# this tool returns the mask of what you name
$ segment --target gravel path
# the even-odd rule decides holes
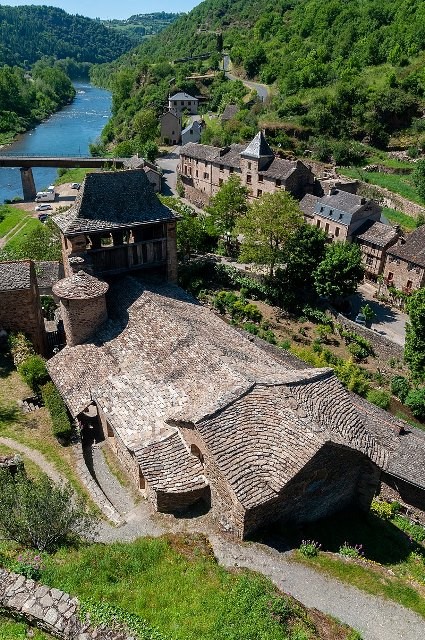
[[[101,448],[94,447],[93,452],[93,464],[100,486],[116,508],[122,513],[126,523],[116,528],[102,520],[96,537],[99,542],[131,541],[141,536],[159,536],[168,531],[179,532],[209,532],[209,538],[218,562],[225,567],[245,567],[269,577],[279,588],[295,597],[306,606],[315,608],[336,617],[360,632],[364,640],[425,640],[425,620],[394,602],[370,595],[290,560],[286,554],[261,544],[237,542],[214,533],[208,515],[189,518],[178,518],[171,515],[154,513],[148,502],[144,501],[136,505],[127,489],[120,485],[107,466]],[[9,438],[0,437],[0,443],[21,452],[36,463],[56,482],[62,478],[43,455]]]
[[[39,452],[8,437],[0,437],[0,443],[23,454],[40,467],[44,473],[46,473],[53,481],[58,483],[63,481],[63,478],[53,465]]]

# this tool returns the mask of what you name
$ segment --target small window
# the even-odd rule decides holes
[[[251,166],[252,166],[251,162],[248,162],[248,170],[251,170]]]
[[[388,275],[388,281],[392,281],[394,276],[395,275],[391,272],[389,272]]]
[[[373,258],[371,256],[367,256],[366,259],[366,264],[368,265],[372,265],[373,263]]]
[[[224,166],[222,163],[219,167],[220,171],[223,171],[224,170]]]
[[[340,228],[338,227],[336,227],[335,230],[335,237],[339,237],[340,232]]]
[[[190,135],[193,135],[193,131],[194,130],[190,129]]]
[[[328,233],[329,231],[329,223],[326,223],[325,226],[325,232]]]
[[[246,180],[247,184],[251,184],[252,180],[252,176],[249,174],[248,173]]]
[[[223,179],[221,178],[219,178],[219,185],[220,187],[223,183]]]
[[[196,177],[198,177],[198,170],[196,170]]]
[[[257,189],[257,197],[261,197],[263,192],[262,191],[261,189]]]
[[[320,220],[318,220],[316,221],[316,225],[319,229],[321,227],[321,223]]]
[[[412,284],[412,281],[408,280],[406,285],[406,289],[409,290],[411,290],[413,282]]]
[[[231,175],[234,171],[234,168],[232,167],[229,168],[229,172]]]
[[[209,174],[206,172],[204,172],[204,179],[209,179]]]
[[[263,175],[259,175],[258,178],[258,182],[261,183],[263,182]]]
[[[281,186],[281,181],[280,179],[276,179],[276,183],[275,181],[276,186]]]

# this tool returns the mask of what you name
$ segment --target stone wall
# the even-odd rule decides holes
[[[404,348],[381,335],[375,331],[364,326],[360,325],[340,314],[337,314],[336,321],[341,324],[348,330],[354,331],[371,342],[373,348],[377,359],[379,363],[388,365],[388,359],[395,358],[402,361],[404,357]]]
[[[20,575],[12,573],[0,568],[0,606],[9,616],[21,619],[61,640],[130,640],[134,640],[134,636],[122,628],[112,629],[105,627],[93,627],[88,620],[82,622],[79,617],[79,601],[63,591],[39,584]]]
[[[381,476],[380,497],[387,501],[398,501],[405,507],[409,517],[414,518],[425,525],[425,494],[424,490],[387,473],[383,472]]]
[[[63,321],[67,344],[69,346],[74,346],[85,342],[107,319],[106,299],[103,294],[100,296],[87,299],[65,299],[61,300],[60,305],[61,317]]]
[[[413,291],[422,287],[425,282],[425,270],[424,268],[410,262],[394,256],[388,255],[385,262],[383,274],[385,281],[388,281],[388,286],[392,286],[400,290],[408,290]]]
[[[379,200],[380,204],[383,206],[391,208],[412,216],[416,218],[420,214],[425,215],[425,208],[404,198],[398,194],[393,193],[385,188],[367,183],[362,181],[358,181],[357,193]]]

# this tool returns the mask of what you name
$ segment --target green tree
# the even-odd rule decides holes
[[[313,273],[314,285],[318,295],[324,296],[333,301],[346,297],[354,293],[363,276],[363,271],[360,248],[356,245],[343,242],[335,242],[327,246],[325,257]]]
[[[94,532],[96,522],[94,516],[88,512],[84,498],[75,494],[69,484],[58,485],[45,475],[36,480],[29,479],[25,474],[19,473],[13,478],[8,471],[0,471],[0,533],[5,540],[10,540],[27,547],[49,552],[64,544],[74,541],[80,537],[89,538]]]
[[[409,367],[413,378],[417,380],[425,380],[425,289],[422,288],[412,294],[407,303],[407,309],[409,316],[409,322],[406,323],[406,336],[405,343],[404,358]]]
[[[159,126],[158,119],[154,110],[150,109],[138,111],[133,118],[133,125],[134,133],[139,136],[143,143],[156,138],[158,134]]]
[[[18,366],[18,371],[22,378],[35,393],[39,393],[40,387],[48,381],[49,377],[44,359],[41,356],[35,355],[28,358]]]
[[[375,316],[376,315],[371,306],[367,303],[360,308],[360,312],[364,315],[367,327],[370,327]]]
[[[240,262],[251,262],[268,267],[269,275],[273,277],[276,264],[282,260],[285,246],[289,240],[303,224],[303,218],[297,201],[287,191],[279,191],[272,194],[265,194],[250,206],[245,216],[239,218],[236,227],[237,232],[244,236],[240,256]]]
[[[285,264],[285,269],[277,271],[277,278],[281,280],[285,287],[294,290],[307,288],[313,285],[313,272],[324,258],[327,242],[327,235],[323,230],[308,224],[302,224],[288,240],[285,246],[283,253],[282,260]]]
[[[417,191],[421,199],[425,201],[425,160],[419,160],[416,164],[415,168],[412,174],[412,179],[415,185]]]
[[[179,210],[180,218],[177,224],[177,248],[181,257],[188,259],[193,251],[201,251],[211,243],[211,237],[208,232],[205,217],[196,215],[194,211],[188,207]]]
[[[247,212],[248,206],[248,191],[246,187],[242,186],[239,176],[232,174],[227,181],[223,183],[216,195],[211,198],[210,203],[206,210],[209,215],[209,220],[217,236],[231,235],[235,227],[236,221]]]
[[[406,406],[409,407],[415,417],[422,421],[425,420],[425,388],[416,388],[418,389],[413,389],[409,392],[405,401]]]

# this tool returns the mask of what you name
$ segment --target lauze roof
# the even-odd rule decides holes
[[[135,169],[122,171],[91,173],[87,174],[74,204],[68,211],[55,217],[55,222],[65,235],[75,235],[79,233],[127,228],[139,224],[154,222],[164,222],[175,219],[175,213],[159,201],[144,171]]]
[[[275,356],[261,348],[174,286],[148,287],[129,277],[111,286],[108,296],[110,319],[97,333],[93,341],[74,347],[67,347],[48,362],[48,369],[73,415],[78,415],[92,400],[96,401],[126,446],[133,451],[146,478],[158,490],[173,492],[198,488],[207,482],[199,462],[189,451],[179,430],[179,424],[191,424],[202,436],[218,468],[243,506],[250,508],[276,497],[286,484],[327,441],[359,450],[384,469],[393,450],[384,437],[381,417],[355,406],[351,395],[341,385],[330,369],[296,369],[280,350]]]

